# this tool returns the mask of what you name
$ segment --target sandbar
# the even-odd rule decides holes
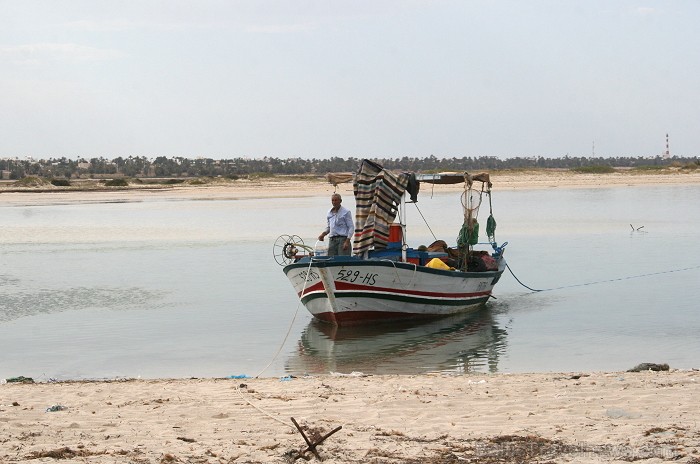
[[[292,198],[330,195],[335,192],[352,197],[352,183],[331,185],[321,177],[276,176],[271,178],[234,180],[216,179],[210,182],[185,183],[173,185],[135,184],[125,187],[101,188],[69,188],[46,186],[39,188],[18,188],[7,182],[0,185],[0,203],[7,206],[18,205],[34,205],[119,202],[134,202],[154,200],[231,200],[265,198]],[[656,185],[671,186],[700,185],[700,170],[677,170],[648,173],[644,171],[620,170],[613,173],[599,174],[576,173],[569,170],[497,171],[491,174],[493,190],[579,188],[615,188],[631,186],[652,186]],[[463,184],[447,185],[437,185],[423,184],[420,191],[441,192],[461,191]]]

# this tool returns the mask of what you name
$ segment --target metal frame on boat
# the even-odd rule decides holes
[[[319,320],[339,325],[347,325],[399,319],[436,317],[466,312],[480,308],[487,302],[506,265],[503,255],[504,244],[499,247],[495,241],[495,220],[489,215],[487,230],[491,252],[474,250],[478,233],[478,210],[483,194],[491,201],[491,183],[487,175],[472,176],[467,173],[428,174],[393,173],[370,161],[364,160],[356,174],[352,176],[356,202],[355,227],[352,256],[319,256],[297,236],[280,236],[273,250],[278,263],[285,265],[284,271],[305,307]],[[405,211],[406,195],[415,201],[421,182],[440,183],[464,182],[465,188],[462,198],[464,224],[456,247],[450,248],[438,241],[426,249],[413,249],[405,243]],[[398,214],[400,223],[392,223]]]

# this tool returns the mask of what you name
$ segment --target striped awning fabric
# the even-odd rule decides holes
[[[410,174],[405,173],[396,174],[386,170],[381,166],[368,160],[363,160],[357,173],[353,184],[356,204],[355,227],[353,254],[362,254],[373,248],[378,249],[386,248],[389,240],[389,227],[396,217],[398,207],[409,182]]]

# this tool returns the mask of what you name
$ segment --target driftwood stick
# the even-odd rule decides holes
[[[316,448],[328,438],[335,433],[342,429],[342,426],[339,426],[323,436],[315,442],[311,442],[297,422],[292,416],[291,420],[302,436],[307,444],[307,448],[301,452],[299,454],[295,459],[301,458],[306,460],[310,459],[305,456],[305,452],[312,452],[316,458],[322,461],[322,459],[318,452]]]

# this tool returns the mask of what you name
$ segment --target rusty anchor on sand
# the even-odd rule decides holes
[[[306,435],[295,419],[292,416],[291,420],[304,439],[307,445],[307,448],[299,453],[294,460],[301,458],[307,460],[311,459],[305,455],[308,452],[312,452],[316,458],[320,461],[322,461],[322,459],[318,452],[316,448],[328,438],[332,435],[338,431],[342,429],[342,425],[337,427],[314,442],[311,441]]]

